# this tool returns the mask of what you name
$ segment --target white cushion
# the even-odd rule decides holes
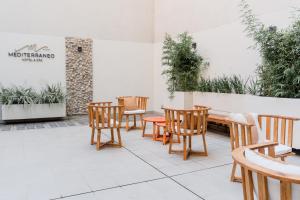
[[[249,113],[249,117],[250,115],[253,119],[255,123],[256,124],[254,124],[257,130],[258,136],[258,143],[264,143],[265,141],[265,136],[262,131],[259,124],[258,118],[258,114],[256,113]]]
[[[292,152],[292,148],[286,145],[285,145],[280,144],[276,145],[274,149],[275,153],[275,156],[277,156],[285,154]],[[268,148],[265,148],[266,154],[268,154]]]
[[[298,166],[292,165],[285,163],[277,162],[264,157],[250,150],[245,150],[245,158],[249,161],[264,168],[279,172],[286,174],[290,174],[299,176],[300,174],[300,167]],[[268,192],[269,190],[270,199],[275,200],[280,199],[280,183],[279,181],[272,178],[268,177]],[[298,184],[292,184],[292,199],[300,199],[300,185]],[[253,175],[254,189],[255,195],[255,199],[258,199],[258,190],[257,175],[254,171]]]
[[[182,133],[184,133],[184,128],[180,128],[180,133],[184,134]],[[186,129],[188,134],[192,132],[191,131],[190,129]],[[194,134],[196,134],[197,133],[197,129],[194,129]],[[175,130],[177,134],[177,129],[178,131],[177,127],[178,126],[175,126]]]
[[[247,123],[247,119],[246,118],[243,114],[239,113],[230,113],[229,116],[230,119],[236,122],[245,123]]]
[[[127,111],[124,111],[124,114],[144,114],[145,112],[145,110],[131,110]]]
[[[255,152],[251,150],[247,149],[246,151],[245,149],[245,158],[249,161],[262,167],[272,170],[287,174],[291,174],[300,176],[300,166],[297,166],[285,163],[275,161],[262,156]]]

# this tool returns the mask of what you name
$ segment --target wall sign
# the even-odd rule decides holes
[[[50,52],[52,51],[47,47],[49,46],[39,46],[36,44],[29,44],[31,45],[26,45],[22,47],[11,52],[8,52],[8,56],[10,57],[14,57],[15,58],[20,59],[25,62],[42,62],[45,60],[51,60],[55,58],[55,54]]]

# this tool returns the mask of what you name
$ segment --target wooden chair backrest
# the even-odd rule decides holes
[[[259,128],[263,130],[263,126],[265,126],[266,134],[265,139],[268,140],[280,143],[281,144],[286,145],[292,147],[293,139],[293,134],[294,122],[299,119],[291,117],[282,116],[276,115],[258,115]]]
[[[96,117],[95,115],[96,111],[95,113],[96,106],[111,106],[112,102],[91,102],[87,104],[88,112],[89,126],[91,127],[95,127],[95,123]]]
[[[120,128],[121,126],[121,122],[123,115],[124,111],[124,107],[122,106],[111,106],[111,104],[103,103],[104,104],[89,105],[89,115],[91,119],[91,127],[98,128],[96,129],[115,128]]]
[[[193,109],[206,109],[211,110],[211,108],[203,105],[195,105],[194,104]]]
[[[230,137],[231,149],[233,150],[242,146],[252,145],[253,143],[252,136],[252,132],[251,127],[254,125],[239,122],[227,120],[231,122],[230,123],[229,128],[230,126]]]
[[[181,110],[169,108],[163,108],[165,112],[166,124],[166,128],[168,132],[175,133],[183,135],[195,135],[206,134],[207,128],[207,123],[208,109],[206,108],[187,110]]]
[[[141,110],[145,110],[145,112],[147,108],[147,104],[149,97],[137,96],[120,96],[122,97],[117,97],[118,103],[118,105],[122,106],[126,106],[124,104],[124,99],[126,98],[130,98],[134,97],[136,100],[136,104],[138,109]]]
[[[265,144],[261,144],[253,145],[246,147],[240,147],[236,149],[232,152],[232,156],[235,161],[241,166],[241,173],[242,173],[244,200],[254,200],[256,195],[259,200],[277,199],[286,200],[299,199],[300,195],[300,176],[298,175],[284,173],[266,168],[252,162],[248,161],[245,155],[245,150],[248,149],[260,152],[259,155],[274,162],[279,162],[285,165],[288,165],[288,163],[280,161],[264,154],[265,148],[269,148],[267,152],[274,154],[274,147],[279,143],[267,143]]]

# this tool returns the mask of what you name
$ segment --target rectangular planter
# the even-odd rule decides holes
[[[212,93],[194,92],[193,97],[193,101],[194,105],[198,104],[208,106],[215,110],[223,111],[227,112],[244,113],[248,113],[269,114],[289,116],[296,117],[300,118],[300,99],[279,98],[271,97],[265,97],[249,95],[233,94]],[[300,150],[300,121],[297,121],[294,126],[294,130],[293,147]]]
[[[59,103],[57,104],[35,104],[15,105],[2,105],[1,109],[2,111],[2,119],[3,121],[16,120],[35,119],[54,118],[61,118],[66,116],[66,104],[64,103]]]
[[[173,98],[165,97],[163,105],[166,106],[167,106],[180,109],[180,108],[189,109],[193,107],[193,92],[175,92]]]

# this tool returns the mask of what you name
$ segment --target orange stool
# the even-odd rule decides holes
[[[169,135],[167,135],[166,126],[166,124],[164,123],[156,123],[155,126],[156,126],[155,139],[157,141],[162,141],[163,143],[164,146],[169,140]],[[160,128],[163,128],[163,135],[160,135]]]
[[[142,136],[145,137],[152,137],[153,139],[154,140],[155,140],[156,130],[156,123],[165,123],[165,117],[146,117],[142,120],[144,121],[143,126],[143,132]],[[147,122],[152,122],[153,124],[153,132],[150,134],[146,134],[145,131]]]

